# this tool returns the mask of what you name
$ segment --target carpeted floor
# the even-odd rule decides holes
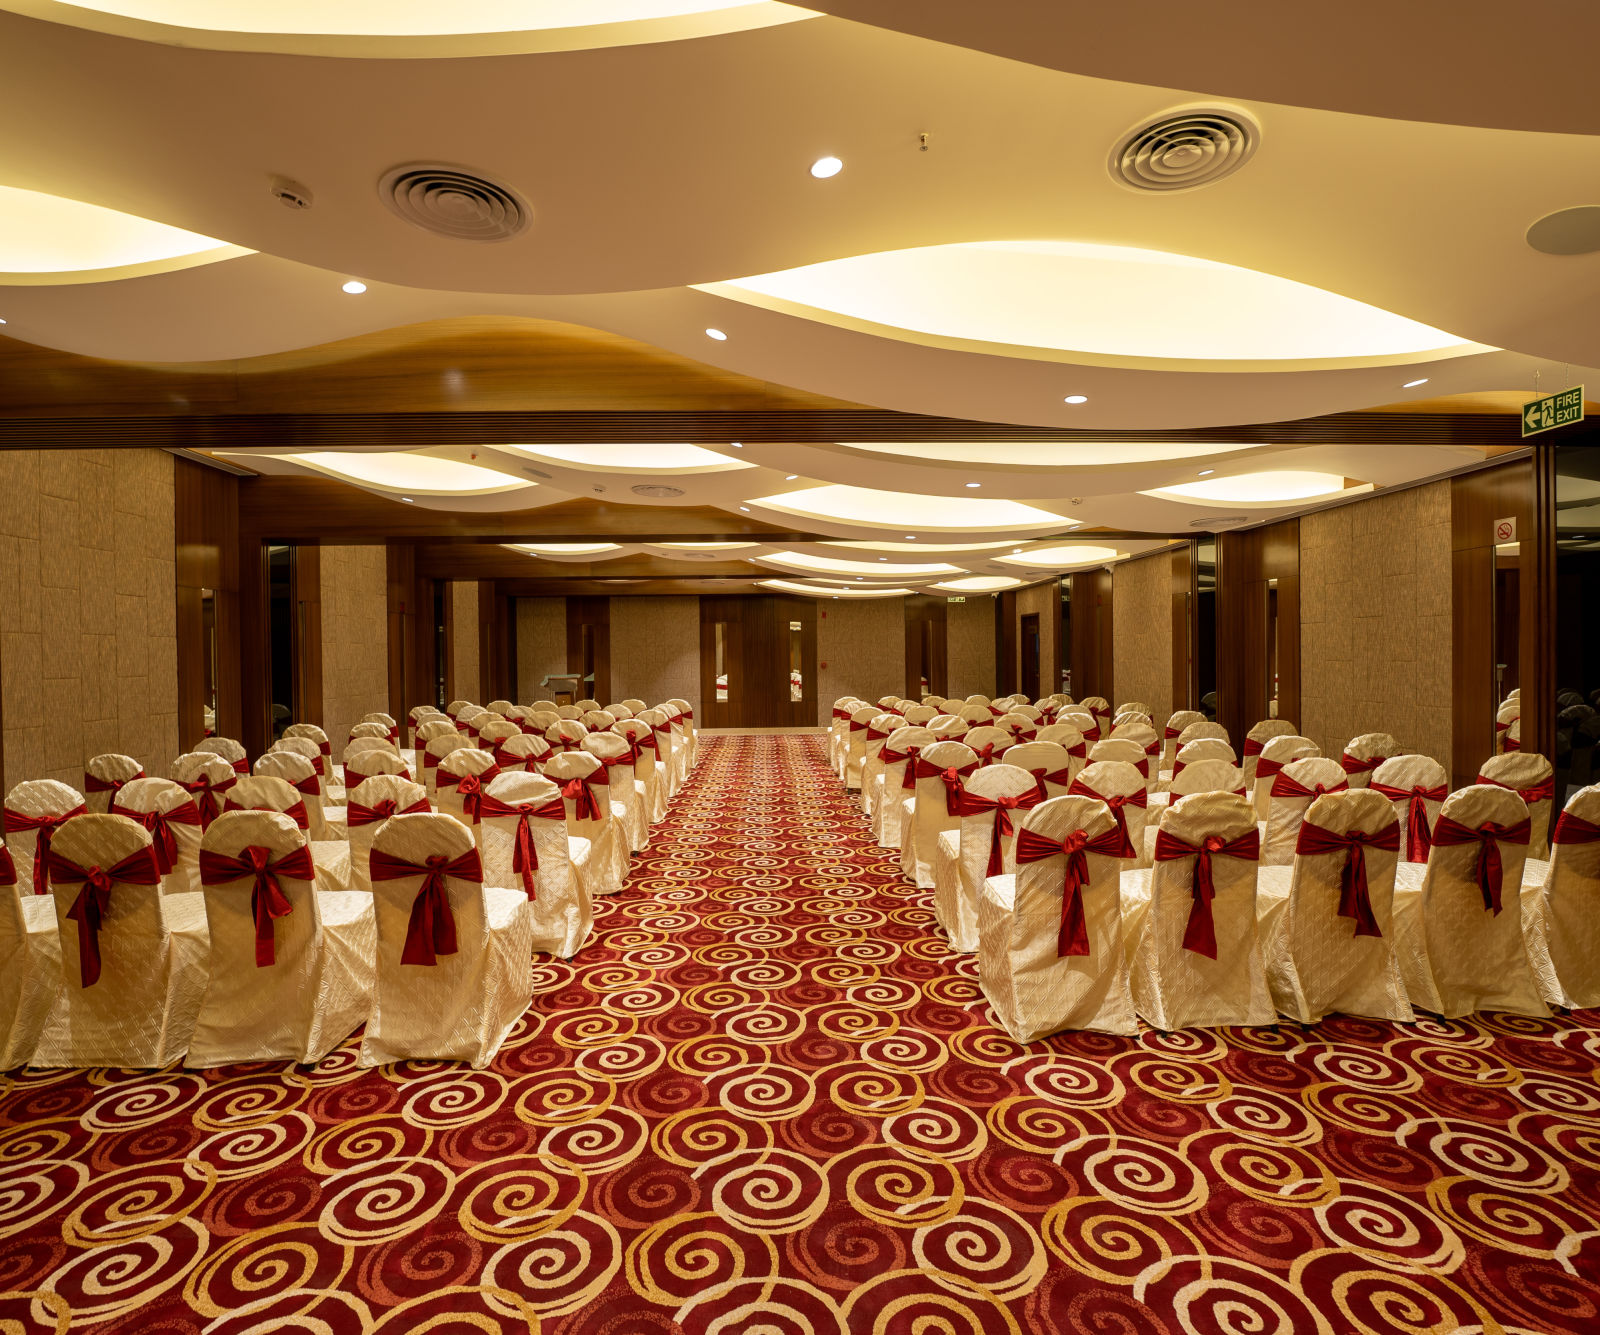
[[[707,737],[699,771],[577,963],[539,962],[533,1009],[488,1071],[419,1064],[358,1074],[351,1042],[316,1070],[251,1067],[203,1074],[89,1071],[0,1078],[0,1333],[19,1335],[86,1327],[114,1332],[433,1331],[874,1333],[908,1335],[1083,1331],[1106,1335],[1600,1331],[1600,1014],[1537,1023],[1500,1016],[1405,1027],[1348,1019],[1317,1026],[1114,1038],[1077,1032],[1023,1050],[987,1023],[971,960],[948,955],[931,926],[926,893],[906,888],[826,769],[822,737]]]

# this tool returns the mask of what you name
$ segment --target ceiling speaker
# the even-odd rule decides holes
[[[509,187],[453,166],[411,162],[391,169],[379,180],[379,196],[394,214],[425,231],[453,239],[476,241],[504,241],[521,233],[531,222],[531,209]]]
[[[1242,111],[1196,108],[1164,113],[1127,133],[1112,150],[1109,165],[1112,176],[1121,183],[1139,190],[1164,192],[1197,188],[1223,179],[1242,167],[1255,152],[1260,136],[1259,126]]]

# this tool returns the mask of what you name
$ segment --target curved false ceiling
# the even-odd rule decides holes
[[[249,253],[208,237],[113,209],[35,191],[0,185],[0,279],[15,281],[92,281],[173,267],[175,262],[205,263]]]

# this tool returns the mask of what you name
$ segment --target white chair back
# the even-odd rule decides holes
[[[125,784],[144,777],[144,768],[134,757],[116,753],[107,753],[92,757],[85,765],[83,787],[85,805],[90,813],[104,813],[108,811],[115,796]]]
[[[423,786],[399,775],[384,773],[365,778],[348,790],[347,823],[350,860],[350,885],[352,890],[371,892],[369,861],[373,839],[384,822],[395,815],[425,812],[432,809],[426,790]]]
[[[1506,788],[1517,793],[1528,807],[1531,825],[1531,835],[1526,857],[1542,861],[1550,856],[1548,839],[1554,795],[1554,772],[1550,761],[1535,752],[1519,750],[1492,757],[1479,768],[1478,783]]]
[[[1431,842],[1431,832],[1443,803],[1449,794],[1449,776],[1441,764],[1429,756],[1405,755],[1388,759],[1369,775],[1367,785],[1389,800],[1401,825],[1401,862],[1426,863]]]
[[[127,816],[141,825],[150,833],[164,894],[194,893],[200,889],[198,859],[203,830],[198,804],[182,785],[169,779],[147,778],[130,781],[116,794],[111,807],[112,814]]]
[[[1350,788],[1364,788],[1369,785],[1371,774],[1384,762],[1401,753],[1400,745],[1391,734],[1375,732],[1354,736],[1346,745],[1339,760],[1349,777]]]
[[[1243,766],[1245,777],[1260,819],[1267,817],[1273,780],[1284,765],[1294,760],[1321,755],[1320,747],[1308,739],[1291,733],[1275,736],[1266,741],[1259,754],[1250,754],[1248,742]]]
[[[1293,861],[1300,828],[1310,805],[1324,794],[1348,791],[1348,777],[1338,761],[1320,756],[1312,756],[1288,762],[1273,779],[1270,787],[1266,829],[1262,844],[1260,864],[1270,866],[1289,866]]]

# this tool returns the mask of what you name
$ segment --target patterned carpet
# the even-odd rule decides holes
[[[1102,1335],[1600,1331],[1600,1014],[1537,1023],[1501,1017],[1406,1027],[1348,1019],[1319,1026],[1113,1038],[1078,1032],[1023,1050],[987,1023],[971,960],[951,957],[931,929],[926,894],[905,887],[827,771],[819,736],[703,738],[701,767],[576,964],[539,960],[532,1010],[488,1071],[420,1064],[358,1073],[353,1041],[315,1070],[251,1067],[202,1074],[95,1071],[0,1077],[0,1332],[420,1332],[730,1332],[931,1335],[1070,1330]]]

